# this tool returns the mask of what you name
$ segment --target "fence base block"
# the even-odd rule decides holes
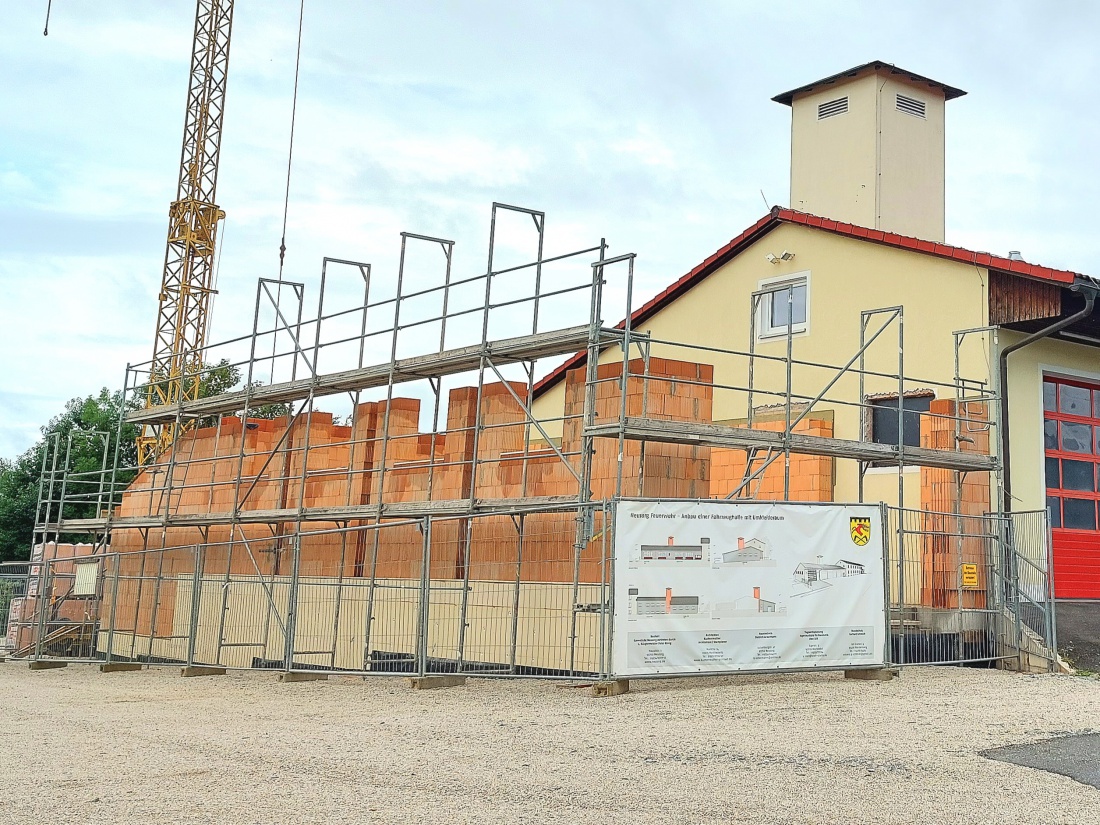
[[[278,681],[282,683],[306,682],[327,680],[330,674],[323,672],[284,672],[279,674]]]
[[[181,669],[181,677],[217,676],[226,674],[226,668],[222,667],[202,666],[186,666]]]
[[[461,686],[466,683],[466,676],[444,675],[434,675],[430,676],[412,677],[408,679],[410,687],[414,690],[423,690]]]
[[[844,678],[849,679],[875,681],[890,681],[899,675],[899,670],[894,668],[879,668],[872,669],[844,670]]]
[[[99,671],[103,673],[120,672],[139,671],[143,669],[143,664],[139,662],[112,662],[99,665]]]
[[[622,679],[617,680],[598,682],[591,685],[590,691],[590,695],[594,697],[607,697],[621,695],[630,692],[630,684],[629,680]]]
[[[30,670],[43,670],[61,668],[67,667],[67,662],[43,660],[39,660],[29,662],[28,666]]]

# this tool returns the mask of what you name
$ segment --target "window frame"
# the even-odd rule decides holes
[[[757,329],[756,336],[759,341],[786,337],[790,328],[790,335],[806,335],[810,327],[811,285],[810,270],[803,271],[761,279],[758,283],[758,293],[763,292],[758,303],[756,323]],[[805,321],[776,326],[771,323],[774,295],[784,293],[787,286],[805,286]]]
[[[1041,432],[1043,463],[1042,479],[1045,505],[1049,511],[1054,501],[1058,503],[1058,512],[1050,512],[1052,529],[1096,534],[1100,532],[1100,514],[1094,516],[1093,527],[1067,527],[1065,523],[1065,500],[1091,501],[1095,512],[1100,505],[1100,452],[1097,441],[1100,436],[1100,383],[1083,377],[1069,376],[1044,371],[1041,376],[1041,390],[1040,403],[1043,426]],[[1064,487],[1065,479],[1062,463],[1066,461],[1088,464],[1092,467],[1093,490],[1089,491]],[[1062,428],[1065,424],[1091,427],[1092,433],[1089,453],[1063,449]],[[1089,391],[1090,405],[1087,415],[1062,412],[1061,390],[1063,386]],[[1048,471],[1051,461],[1057,461],[1058,473],[1057,486],[1050,486],[1051,475]],[[1055,422],[1054,447],[1047,447],[1047,422]],[[1046,407],[1046,386],[1056,387],[1052,410]]]

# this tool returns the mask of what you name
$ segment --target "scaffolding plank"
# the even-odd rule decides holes
[[[461,499],[395,503],[383,505],[380,515],[377,504],[297,509],[291,508],[208,513],[171,515],[166,517],[161,514],[113,518],[71,519],[43,526],[45,529],[71,533],[92,532],[107,529],[130,529],[160,527],[200,527],[235,523],[250,524],[270,524],[302,521],[315,522],[370,521],[380,517],[384,519],[408,519],[429,516],[457,516],[511,512],[517,510],[528,512],[563,509],[576,506],[578,497],[560,495],[507,499],[476,499],[472,508],[469,499]]]
[[[689,445],[745,449],[760,448],[784,449],[784,433],[712,424],[630,417],[624,421],[624,436],[629,440],[673,443]],[[898,449],[894,445],[791,433],[790,444],[793,453],[878,462],[897,462]],[[997,465],[995,457],[975,453],[915,447],[904,447],[905,464],[968,472],[992,471]],[[585,428],[585,436],[617,438],[620,432],[618,423],[614,422]]]
[[[241,390],[177,404],[153,406],[126,414],[126,422],[137,424],[164,424],[175,420],[178,415],[188,418],[233,413],[243,409],[246,402],[253,406],[296,401],[307,398],[312,390],[315,397],[386,386],[391,379],[391,363],[386,363],[256,387],[249,394]],[[482,354],[487,355],[498,365],[574,353],[587,347],[591,329],[586,325],[499,340],[397,360],[392,363],[392,379],[395,384],[476,370],[480,367]],[[604,329],[600,333],[600,342],[607,343],[621,337],[621,332]]]

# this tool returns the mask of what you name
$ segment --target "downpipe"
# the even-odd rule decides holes
[[[1000,423],[1000,451],[1002,470],[1002,512],[1010,512],[1012,508],[1012,495],[1010,445],[1009,406],[1008,356],[1016,351],[1059,332],[1077,322],[1091,316],[1097,296],[1097,289],[1080,284],[1075,284],[1070,287],[1071,291],[1083,294],[1085,305],[1083,309],[1002,349],[999,355]]]

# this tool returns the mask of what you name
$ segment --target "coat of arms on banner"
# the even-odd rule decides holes
[[[868,517],[850,517],[850,532],[853,543],[858,546],[865,546],[870,539],[871,531],[871,519]]]

